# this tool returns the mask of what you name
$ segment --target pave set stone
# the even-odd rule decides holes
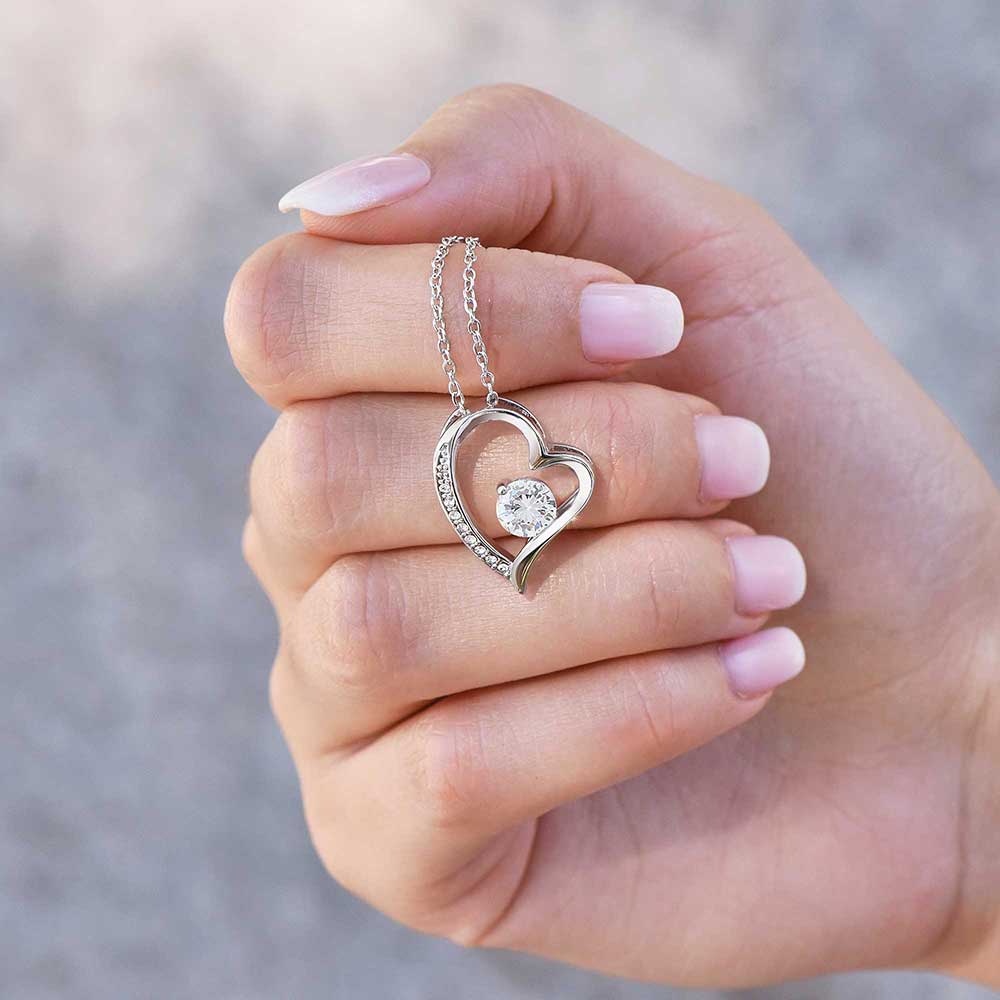
[[[504,577],[509,577],[511,567],[507,561],[500,559],[485,546],[465,519],[458,506],[450,471],[449,457],[447,446],[439,450],[436,463],[436,477],[439,499],[461,540],[488,566]]]

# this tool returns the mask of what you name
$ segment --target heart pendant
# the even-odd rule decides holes
[[[445,425],[435,449],[434,467],[439,502],[460,539],[484,564],[511,581],[519,592],[524,592],[529,571],[544,547],[581,513],[593,495],[595,476],[591,459],[581,450],[565,444],[547,445],[543,428],[531,412],[517,402],[500,397],[495,406],[464,414],[456,410]],[[476,524],[470,516],[456,476],[456,456],[463,441],[475,428],[492,421],[500,421],[518,429],[528,443],[530,469],[539,470],[561,466],[569,468],[577,477],[579,487],[557,506],[548,486],[539,480],[524,478],[499,488],[498,517],[508,530],[528,539],[515,556],[498,547]]]

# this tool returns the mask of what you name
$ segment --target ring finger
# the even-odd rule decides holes
[[[315,750],[334,749],[385,727],[431,700],[464,690],[488,686],[630,654],[694,645],[747,634],[762,625],[766,614],[797,602],[805,586],[805,570],[799,553],[789,541],[753,535],[750,529],[729,520],[642,523],[571,533],[549,557],[549,574],[527,600],[486,572],[457,545],[347,556],[337,561],[305,595],[285,629],[274,677],[275,706],[292,743],[307,742]]]

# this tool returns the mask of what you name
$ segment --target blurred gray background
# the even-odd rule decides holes
[[[416,0],[137,3],[6,0],[0,25],[0,366],[0,599],[5,689],[0,706],[0,994],[5,998],[232,998],[645,1000],[678,996],[668,990],[606,979],[520,956],[468,952],[403,930],[349,897],[324,875],[306,840],[292,769],[267,710],[266,678],[276,638],[270,612],[239,558],[247,463],[272,419],[230,367],[220,325],[227,282],[245,254],[297,221],[277,215],[274,201],[292,184],[345,158],[389,150],[449,95],[478,83],[511,79],[540,86],[584,107],[688,166],[745,189],[782,220],[967,434],[995,475],[1000,474],[997,234],[1000,228],[1000,4],[971,2],[475,2]],[[924,975],[864,974],[740,995],[772,998],[973,998],[988,992]]]

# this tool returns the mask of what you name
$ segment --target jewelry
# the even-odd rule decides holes
[[[529,572],[542,550],[580,514],[593,495],[595,476],[591,458],[578,448],[563,444],[548,444],[540,423],[529,410],[517,402],[498,396],[477,313],[475,261],[480,239],[470,236],[450,236],[443,238],[434,256],[430,281],[433,325],[454,409],[444,427],[435,449],[434,466],[438,500],[461,541],[486,565],[510,581],[523,594]],[[528,443],[530,469],[539,471],[562,466],[573,471],[579,486],[559,504],[548,485],[540,479],[528,477],[497,485],[497,519],[507,532],[527,540],[516,556],[497,546],[471,518],[456,475],[456,458],[462,444],[478,426],[498,420],[517,428]],[[470,412],[460,385],[445,327],[442,284],[445,262],[452,245],[464,243],[463,302],[468,321],[468,331],[486,392],[483,409]]]

